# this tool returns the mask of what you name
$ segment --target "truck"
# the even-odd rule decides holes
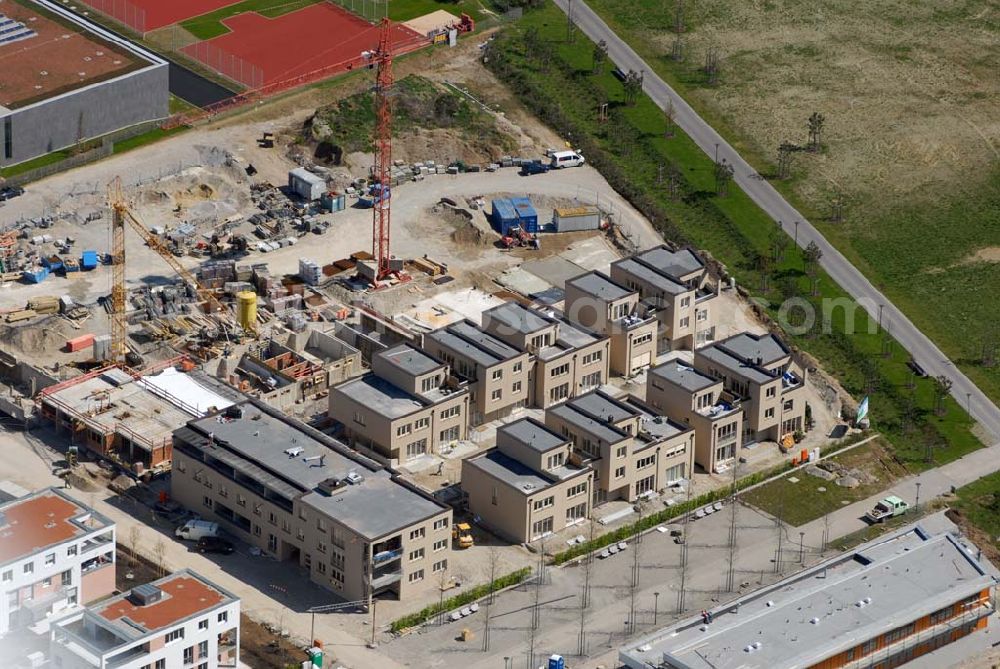
[[[865,518],[872,523],[880,523],[889,518],[895,517],[904,514],[908,509],[908,504],[902,499],[897,496],[888,496],[880,501],[866,514]]]
[[[205,537],[219,537],[219,527],[218,523],[201,520],[190,520],[175,529],[175,535],[182,539],[196,542]]]
[[[471,548],[474,544],[474,540],[471,531],[471,526],[467,523],[461,522],[454,524],[452,532],[452,538],[458,548],[463,549]]]

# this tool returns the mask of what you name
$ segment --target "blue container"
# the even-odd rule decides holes
[[[41,263],[51,274],[63,269],[63,263],[60,257],[56,255],[49,257],[42,257]]]
[[[45,280],[49,274],[49,270],[45,266],[34,271],[24,271],[22,275],[23,280],[28,283],[37,284]]]
[[[81,269],[87,271],[95,269],[99,262],[97,251],[90,250],[86,250],[82,252],[81,261]]]
[[[510,198],[511,203],[516,212],[518,223],[526,232],[534,234],[539,232],[538,216],[535,209],[527,197]]]
[[[565,669],[565,662],[563,657],[555,654],[550,656],[548,663],[548,669]]]
[[[490,218],[494,229],[502,235],[506,235],[511,227],[519,225],[517,213],[510,199],[496,199],[492,201],[492,213]]]

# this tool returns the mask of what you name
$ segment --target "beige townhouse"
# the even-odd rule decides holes
[[[564,312],[569,321],[593,332],[599,333],[610,338],[610,368],[612,372],[627,377],[633,376],[654,363],[657,349],[657,321],[653,311],[641,303],[637,291],[628,289],[614,281],[604,273],[594,271],[566,281],[564,291]]]
[[[453,376],[448,365],[407,344],[401,344],[374,354],[370,373],[332,388],[329,397],[329,416],[344,425],[344,436],[353,446],[389,466],[395,466],[428,453],[437,453],[442,445],[448,445],[466,438],[470,411],[470,397],[467,385]]]
[[[351,602],[385,594],[404,599],[437,589],[437,573],[447,569],[451,546],[451,510],[421,490],[339,442],[257,400],[249,400],[191,422],[174,432],[174,467],[171,479],[171,497],[208,520],[218,522],[234,535],[279,561],[292,563],[308,571],[311,580]]]
[[[676,360],[672,360],[650,370],[647,376],[646,403],[656,411],[674,417],[695,430],[695,463],[708,472],[721,472],[733,464],[741,445],[743,415],[740,400],[725,390],[722,382]]]
[[[675,251],[663,245],[612,263],[610,273],[611,279],[631,290],[637,291],[641,300],[654,309],[658,324],[657,352],[683,349],[691,350],[715,340],[715,324],[713,308],[717,292],[708,285],[708,271],[698,255],[689,247]]]
[[[449,364],[453,374],[468,382],[470,395],[470,423],[474,425],[509,416],[514,410],[528,406],[530,354],[515,348],[494,336],[483,331],[472,321],[464,320],[423,335],[422,348],[429,354]]]
[[[594,505],[617,499],[631,501],[654,494],[673,483],[690,476],[693,465],[695,435],[691,428],[658,415],[634,398],[619,400],[598,389],[545,411],[545,423],[550,429],[573,443],[573,463],[591,467],[595,471],[594,490]]]
[[[590,514],[594,473],[591,468],[572,464],[571,443],[536,420],[525,417],[497,429],[497,447],[462,462],[462,486],[471,512],[481,519],[482,524],[501,537],[516,543],[530,542],[567,527],[584,522]]]
[[[742,333],[698,350],[694,357],[694,366],[705,374],[722,381],[725,389],[740,400],[743,410],[743,427],[742,442],[746,444],[761,441],[780,441],[790,446],[794,433],[805,430],[805,368],[796,360],[791,351],[778,337],[772,334],[755,335],[750,333]]]
[[[533,356],[529,374],[529,404],[535,407],[546,408],[594,389],[607,382],[610,370],[610,341],[608,337],[595,335],[571,324],[554,313],[529,308],[517,302],[511,301],[483,312],[483,327],[485,331],[521,351],[525,351]]]

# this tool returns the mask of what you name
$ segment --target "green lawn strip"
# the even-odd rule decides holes
[[[738,187],[730,184],[728,197],[718,197],[715,192],[714,162],[677,128],[668,140],[664,116],[652,101],[640,94],[632,107],[624,104],[623,84],[608,71],[592,75],[593,44],[580,36],[572,43],[565,43],[565,16],[549,3],[543,9],[526,13],[522,21],[499,37],[489,52],[488,65],[509,85],[525,105],[581,149],[612,185],[655,223],[668,239],[706,249],[764,305],[764,311],[774,318],[782,302],[791,297],[817,304],[824,298],[854,303],[825,273],[817,272],[818,297],[809,296],[811,280],[804,274],[801,254],[789,245],[782,257],[768,269],[769,285],[761,290],[760,257],[771,256],[775,224]],[[790,338],[798,346],[815,356],[857,399],[870,393],[873,427],[887,435],[898,458],[915,471],[953,460],[981,446],[970,430],[972,422],[949,396],[945,401],[943,416],[933,415],[934,393],[931,380],[912,380],[905,352],[873,323],[859,307],[854,314],[853,333],[849,335],[846,311],[841,308],[830,313],[828,329],[819,317],[811,329]],[[680,197],[672,200],[658,176],[661,164],[668,172],[673,165],[683,181]],[[597,117],[598,106],[607,101],[611,117],[602,124]]]
[[[910,524],[916,523],[930,511],[930,505],[922,505],[920,509],[910,508],[903,515],[888,519],[880,523],[871,525],[855,532],[845,535],[830,542],[829,547],[841,552],[847,551],[857,546],[875,539],[890,532]]]
[[[983,342],[997,337],[992,290],[976,290],[977,286],[1000,286],[1000,265],[986,263],[958,266],[963,257],[978,248],[996,246],[1000,228],[1000,167],[975,183],[956,185],[932,204],[916,204],[908,197],[896,197],[891,203],[859,202],[848,208],[846,225],[834,223],[798,194],[798,187],[810,156],[797,157],[791,181],[771,181],[784,197],[815,225],[861,272],[872,279],[981,389],[1000,402],[1000,365],[985,367],[980,361]],[[692,93],[707,85],[704,77],[692,62],[677,63],[648,40],[650,34],[669,34],[673,28],[673,11],[664,11],[659,0],[590,0],[589,6],[707,121],[762,174],[775,171],[775,156],[762,152],[735,130],[723,115]],[[687,33],[698,28],[687,18]],[[724,67],[721,86],[726,86]]]
[[[73,154],[71,148],[58,151],[52,152],[21,163],[4,168],[0,168],[0,177],[9,178],[43,167],[58,163],[68,158]]]
[[[860,469],[876,476],[878,480],[851,488],[840,487],[834,482],[811,475],[800,469],[794,475],[798,482],[790,482],[791,474],[747,492],[740,499],[793,526],[799,526],[850,504],[870,497],[887,488],[895,481],[908,474],[905,468],[890,459],[885,449],[887,445],[875,440],[829,459],[846,467]]]
[[[958,499],[949,505],[958,509],[966,519],[989,535],[990,540],[996,545],[1000,539],[1000,473],[994,473],[979,479],[957,490]]]
[[[474,602],[490,594],[521,583],[532,574],[532,568],[522,568],[499,578],[490,583],[479,585],[464,591],[439,603],[434,603],[415,613],[407,615],[392,622],[389,629],[394,633],[420,625],[438,614],[458,608]]]
[[[196,110],[198,107],[172,94],[171,93],[169,101],[169,111],[171,115],[179,113],[182,113]]]
[[[256,12],[268,18],[274,18],[326,0],[242,0],[242,1],[199,16],[188,19],[178,24],[200,40],[208,40],[228,33],[229,29],[221,22],[225,19],[246,12]]]

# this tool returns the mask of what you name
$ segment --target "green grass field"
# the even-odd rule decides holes
[[[1000,473],[995,473],[980,479],[958,490],[958,501],[950,505],[960,511],[962,515],[974,525],[985,532],[996,546],[1000,540]]]
[[[305,7],[327,0],[242,0],[242,1],[206,14],[183,21],[180,25],[194,36],[201,40],[208,40],[225,34],[229,31],[221,20],[246,12],[256,12],[264,16],[272,18],[296,11]]]
[[[684,3],[683,61],[673,60],[676,0],[591,0],[589,4],[762,173],[774,172],[775,147],[782,140],[805,141],[805,119],[814,110],[827,116],[823,155],[797,155],[791,181],[775,184],[856,266],[870,278],[992,398],[1000,402],[1000,364],[983,364],[983,348],[1000,348],[995,295],[1000,288],[1000,155],[992,121],[1000,95],[995,46],[1000,30],[988,0],[972,0],[944,8],[932,0],[820,3],[786,0],[764,3],[734,3],[724,0]],[[708,48],[717,48],[721,56],[720,85],[708,86],[702,69]],[[834,190],[846,196],[846,219],[840,224],[828,220]]]
[[[607,69],[593,75],[593,44],[580,35],[573,43],[566,43],[565,16],[550,3],[542,9],[530,12],[497,40],[489,55],[489,66],[512,88],[524,104],[563,136],[570,138],[617,189],[656,223],[667,238],[709,250],[775,316],[782,301],[794,296],[816,306],[821,298],[851,301],[822,271],[817,274],[818,295],[810,295],[811,281],[804,272],[801,254],[789,248],[777,262],[761,269],[760,259],[770,256],[775,224],[740,190],[732,185],[724,198],[715,193],[715,164],[678,129],[669,139],[663,113],[646,96],[639,96],[633,106],[625,105],[623,86]],[[954,459],[982,446],[970,430],[972,423],[956,403],[948,397],[943,417],[932,412],[934,390],[929,380],[915,380],[910,390],[911,374],[906,366],[907,356],[886,333],[869,333],[869,318],[859,309],[856,313],[853,334],[846,334],[847,314],[841,308],[832,312],[827,332],[820,321],[791,340],[814,357],[858,399],[870,393],[873,426],[890,439],[896,456],[915,472]],[[681,183],[676,199],[658,177],[661,164],[668,173],[674,167]],[[597,108],[608,102],[611,118],[602,124],[597,117]]]

